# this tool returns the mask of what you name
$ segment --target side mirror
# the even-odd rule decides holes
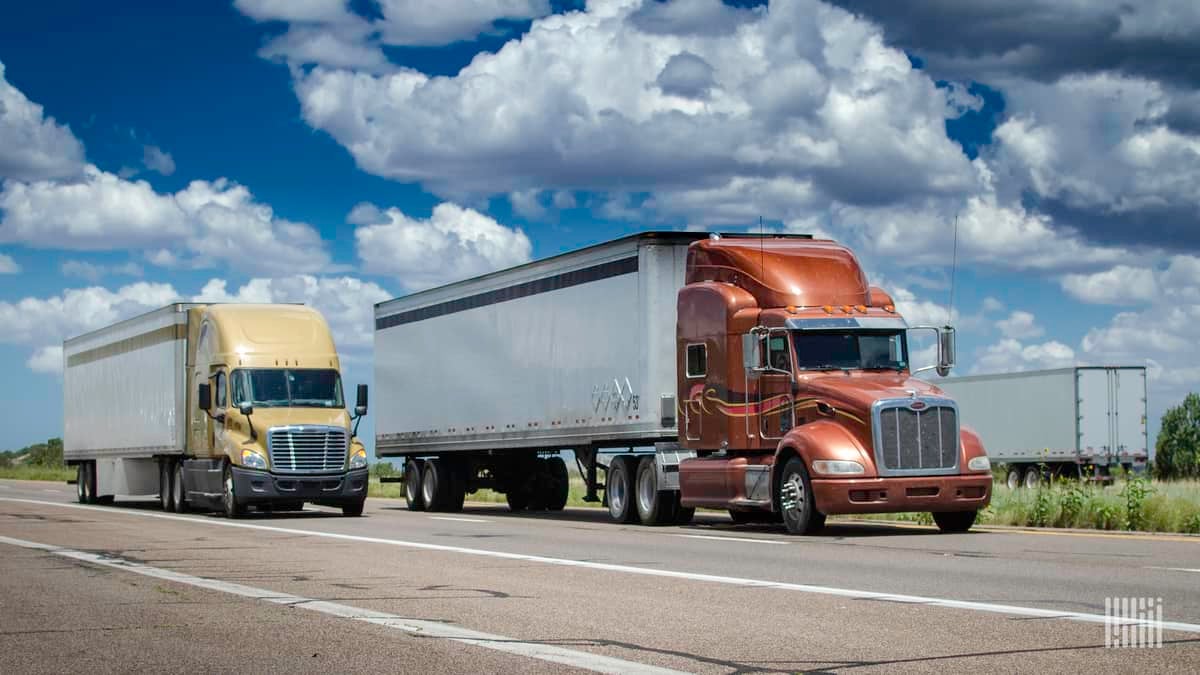
[[[355,409],[356,416],[361,417],[366,415],[368,410],[368,384],[359,384],[357,387],[357,399]]]
[[[938,365],[936,371],[939,376],[944,377],[948,376],[956,363],[956,334],[955,330],[952,326],[946,325],[939,332],[939,343],[938,347],[939,357]]]
[[[206,412],[211,410],[212,405],[211,386],[208,382],[198,384],[199,409]]]
[[[252,404],[249,402],[242,402],[238,404],[239,412],[243,415],[248,417],[253,414],[254,409]]]

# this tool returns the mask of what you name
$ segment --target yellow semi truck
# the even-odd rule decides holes
[[[367,387],[359,385],[354,412],[345,409],[339,359],[328,325],[318,311],[299,305],[179,303],[64,341],[64,459],[76,469],[79,502],[108,504],[117,496],[158,496],[164,509],[182,513],[190,508],[220,510],[233,519],[252,507],[262,510],[297,510],[306,502],[341,508],[346,516],[361,516],[367,492],[368,468],[366,450],[356,437],[357,421],[367,413]]]

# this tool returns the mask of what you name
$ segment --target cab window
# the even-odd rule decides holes
[[[704,343],[687,345],[686,353],[687,357],[686,371],[687,377],[705,377],[707,365],[706,345]]]
[[[214,385],[216,400],[215,404],[217,408],[225,408],[227,405],[227,395],[226,390],[227,386],[225,373],[221,371],[216,374]]]

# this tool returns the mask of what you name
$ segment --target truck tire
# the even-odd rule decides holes
[[[1030,489],[1035,489],[1039,487],[1043,481],[1042,473],[1040,469],[1037,465],[1029,465],[1025,470],[1023,476],[1023,487]]]
[[[84,463],[86,470],[85,490],[86,496],[86,503],[95,505],[101,502],[97,495],[97,481],[95,461],[89,461]]]
[[[426,507],[422,494],[423,461],[408,459],[405,465],[404,472],[404,485],[407,508],[411,511],[424,511]]]
[[[346,504],[342,505],[342,514],[346,517],[358,517],[362,515],[365,505],[365,497],[364,499]]]
[[[235,488],[231,465],[227,461],[224,467],[222,484],[223,488],[222,499],[222,507],[224,515],[228,518],[233,519],[239,518],[245,515],[246,511],[246,507],[235,493]]]
[[[545,465],[546,471],[544,475],[547,480],[547,493],[546,508],[552,511],[562,511],[568,502],[569,494],[569,475],[567,465],[560,456],[547,458]]]
[[[452,480],[446,468],[445,460],[438,458],[433,458],[425,461],[421,479],[421,494],[427,511],[444,511],[449,500],[449,494]]]
[[[634,471],[636,458],[624,456],[618,456],[613,459],[608,468],[606,479],[606,493],[610,515],[617,523],[635,523],[638,518],[635,493],[636,489]]]
[[[966,532],[971,528],[975,521],[978,513],[975,509],[970,511],[944,512],[936,512],[932,514],[933,518],[939,529],[943,533],[961,533]]]
[[[162,459],[159,464],[159,488],[160,504],[163,512],[172,512],[171,503],[173,490],[172,486],[173,480],[173,471],[172,462],[167,459]]]
[[[184,481],[184,462],[181,460],[173,463],[174,467],[172,485],[171,510],[176,513],[187,513],[189,509],[187,499],[186,484]]]
[[[1010,490],[1015,490],[1021,487],[1022,481],[1022,469],[1021,465],[1008,465],[1005,481],[1006,485]]]
[[[811,483],[807,469],[802,459],[793,456],[784,466],[779,483],[779,502],[785,526],[790,534],[811,534],[821,529],[825,522],[825,515],[817,511],[813,497]]]
[[[89,503],[90,493],[88,489],[88,479],[87,462],[76,464],[77,474],[76,482],[77,488],[77,499],[79,503],[84,504]]]
[[[527,489],[523,486],[510,486],[505,493],[506,502],[512,512],[518,512],[528,509],[530,502],[530,495]]]
[[[639,518],[642,524],[651,526],[673,524],[675,515],[674,511],[675,501],[672,491],[658,491],[657,474],[654,456],[642,457],[638,464],[635,499]]]

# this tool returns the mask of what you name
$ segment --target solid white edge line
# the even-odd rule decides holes
[[[1191,568],[1169,567],[1147,566],[1143,568],[1146,569],[1163,570],[1172,571],[1189,572],[1196,573],[1200,573],[1200,568]]]
[[[672,536],[685,538],[722,541],[745,542],[776,545],[788,545],[790,542],[783,541],[730,536],[710,535],[684,534],[673,534]]]
[[[234,521],[76,504],[6,497],[0,497],[0,501],[92,510],[104,513],[156,518],[219,526],[396,546],[406,548],[454,553],[630,574],[715,583],[734,586],[775,589],[858,599],[921,605],[1027,617],[1055,619],[1111,625],[1115,619],[1098,614],[990,603],[782,582],[648,568],[610,563],[575,560],[374,537],[270,526]],[[1123,625],[1144,625],[1182,632],[1200,633],[1200,624],[1165,621],[1159,623],[1150,619],[1123,619],[1115,621]]]
[[[488,523],[492,521],[482,519],[461,517],[441,516],[428,516],[429,519],[447,521],[469,522],[478,523]]]
[[[601,673],[639,673],[647,675],[675,675],[682,672],[586,652],[475,631],[443,623],[406,618],[391,614],[257,588],[240,584],[195,576],[150,566],[116,557],[81,551],[0,535],[0,543],[42,551],[55,555],[164,580],[267,602],[310,610],[341,618],[357,620],[399,630],[421,636],[440,638],[521,656]]]

